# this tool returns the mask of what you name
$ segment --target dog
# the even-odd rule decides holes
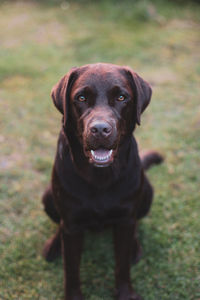
[[[130,278],[130,268],[132,262],[136,263],[141,255],[141,248],[137,238],[137,222],[148,213],[153,199],[153,189],[144,172],[148,168],[153,164],[161,163],[163,159],[158,152],[150,152],[140,158],[136,141],[133,135],[134,128],[141,123],[141,115],[150,102],[152,90],[149,84],[145,81],[130,68],[104,63],[97,63],[71,69],[53,88],[51,94],[54,104],[62,115],[62,127],[59,135],[55,160],[52,173],[51,183],[45,192],[42,199],[45,211],[52,220],[58,224],[58,229],[55,235],[47,241],[44,247],[43,254],[47,261],[52,261],[62,253],[64,268],[64,280],[65,300],[84,300],[81,290],[79,270],[85,229],[100,230],[108,226],[112,227],[114,244],[116,297],[117,300],[137,300],[142,299],[133,289]]]

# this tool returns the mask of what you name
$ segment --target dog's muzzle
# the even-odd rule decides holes
[[[88,124],[87,131],[87,137],[86,141],[87,147],[87,154],[89,157],[89,162],[95,166],[98,167],[106,167],[108,166],[112,163],[114,159],[114,155],[116,147],[117,132],[115,124],[112,120],[104,121],[106,120],[93,120]]]

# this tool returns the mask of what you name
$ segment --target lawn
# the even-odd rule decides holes
[[[55,227],[43,212],[41,196],[50,178],[61,117],[53,105],[49,95],[52,87],[71,67],[94,62],[108,62],[130,66],[153,86],[153,96],[151,104],[142,117],[142,124],[135,132],[140,149],[158,149],[165,157],[165,163],[150,170],[148,176],[155,188],[155,197],[151,212],[140,224],[139,234],[143,249],[143,257],[137,266],[132,266],[132,281],[137,291],[147,300],[200,300],[199,282],[200,278],[200,224],[198,216],[200,208],[200,111],[199,91],[200,73],[200,6],[198,2],[186,1],[102,1],[25,1],[0,1],[0,175],[0,299],[5,300],[15,299],[24,300],[30,299],[55,300],[63,299],[63,274],[61,258],[50,264],[44,261],[41,254],[44,243],[55,231]],[[86,300],[113,300],[113,265],[112,236],[109,230],[99,234],[87,233],[84,253],[81,266],[81,275],[83,290]]]

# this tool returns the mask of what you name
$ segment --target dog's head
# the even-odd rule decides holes
[[[117,153],[119,145],[122,143],[125,137],[130,136],[135,127],[136,123],[140,126],[140,120],[141,114],[145,109],[150,101],[152,91],[148,83],[146,82],[128,67],[122,67],[115,65],[98,63],[98,64],[88,65],[70,70],[52,89],[52,96],[54,103],[57,108],[63,115],[63,124],[66,134],[76,136],[82,145],[84,153],[90,163],[97,167],[107,167],[112,163]]]

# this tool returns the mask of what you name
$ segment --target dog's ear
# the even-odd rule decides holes
[[[139,126],[140,124],[140,119],[141,115],[146,108],[150,102],[152,93],[152,90],[149,84],[144,80],[136,73],[131,69],[130,68],[126,68],[126,70],[128,74],[129,80],[131,84],[133,91],[134,96],[136,96],[136,121]]]
[[[64,118],[64,123],[65,125],[67,120],[68,114],[69,109],[68,111],[69,100],[71,88],[74,82],[78,76],[77,68],[72,68],[66,75],[61,78],[57,84],[53,87],[51,92],[51,96],[53,100],[54,104],[59,111],[63,114]]]

